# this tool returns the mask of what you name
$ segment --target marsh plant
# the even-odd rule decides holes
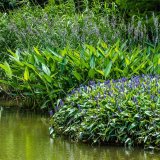
[[[3,88],[4,91],[11,95],[16,96],[29,97],[35,100],[36,104],[39,108],[43,108],[47,107],[52,106],[54,101],[59,97],[64,96],[68,93],[68,91],[82,83],[86,83],[90,80],[102,81],[106,79],[111,78],[130,77],[134,75],[145,74],[160,74],[160,56],[159,52],[160,46],[154,47],[149,47],[142,49],[135,47],[131,52],[127,51],[126,44],[125,42],[121,47],[119,40],[113,46],[109,46],[101,40],[96,47],[87,44],[82,47],[84,48],[74,49],[68,47],[58,52],[50,48],[44,50],[40,50],[36,47],[34,47],[34,51],[30,52],[22,52],[18,50],[15,53],[8,49],[8,55],[5,55],[7,60],[3,59],[0,65],[1,75],[2,75],[0,80],[1,86],[8,86],[7,89]]]
[[[160,110],[160,75],[143,75],[141,76],[134,76],[130,78],[123,78],[115,80],[107,80],[102,83],[93,81],[89,81],[88,85],[82,85],[78,88],[73,89],[66,97],[63,101],[59,100],[55,106],[58,111],[53,116],[51,122],[54,128],[54,132],[59,134],[59,133],[70,137],[78,141],[89,142],[103,144],[113,144],[129,146],[144,146],[145,149],[160,149],[160,116],[159,118]]]
[[[159,41],[160,32],[159,31],[159,17],[153,14],[151,18],[145,17],[141,18],[133,15],[131,19],[126,20],[118,11],[118,8],[116,11],[109,8],[104,9],[104,11],[100,13],[96,13],[96,11],[88,9],[84,10],[81,14],[75,13],[74,7],[71,3],[67,3],[66,6],[59,7],[52,5],[51,7],[47,6],[43,9],[38,6],[31,7],[26,5],[20,10],[13,11],[8,13],[0,13],[0,48],[3,53],[8,49],[15,50],[19,48],[21,50],[33,50],[33,46],[38,46],[41,50],[41,48],[52,47],[58,49],[62,49],[68,46],[72,48],[76,48],[85,44],[96,45],[100,39],[101,40],[112,45],[119,39],[123,43],[127,41],[127,43],[130,49],[134,46],[138,44],[142,47],[150,44],[157,45]]]

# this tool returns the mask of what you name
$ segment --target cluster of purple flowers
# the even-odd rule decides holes
[[[141,76],[136,76],[129,78],[123,78],[115,80],[108,80],[104,82],[97,82],[91,81],[86,85],[82,85],[78,88],[75,88],[66,98],[64,102],[65,104],[54,116],[54,122],[58,128],[62,129],[63,133],[74,136],[78,139],[81,137],[80,140],[84,139],[85,140],[94,141],[98,139],[98,142],[117,143],[117,138],[121,144],[125,144],[129,137],[131,144],[141,144],[146,146],[144,147],[150,147],[150,145],[156,146],[160,148],[159,141],[160,132],[159,134],[160,96],[160,75],[143,75]],[[58,101],[59,107],[60,105],[60,101]],[[148,135],[150,136],[148,139]]]
[[[98,107],[99,106],[99,102],[103,101],[104,99],[108,99],[108,103],[110,103],[110,99],[114,99],[116,102],[121,103],[123,100],[128,98],[130,100],[134,103],[136,104],[138,103],[138,99],[143,95],[149,96],[150,100],[154,101],[158,101],[159,98],[160,100],[160,76],[158,75],[143,75],[141,76],[134,76],[129,79],[123,77],[123,78],[115,80],[108,80],[102,83],[98,82],[97,84],[95,81],[91,81],[86,85],[82,85],[78,88],[73,89],[66,99],[70,101],[70,100],[73,101],[72,97],[79,99],[84,99],[82,98],[88,99],[88,101],[96,102]],[[80,109],[80,104],[77,104],[79,107]]]
[[[114,80],[108,80],[103,82],[103,83],[99,82],[97,83],[94,81],[90,81],[89,80],[88,85],[83,85],[81,84],[79,88],[76,88],[71,91],[68,95],[64,101],[62,99],[58,100],[58,101],[54,108],[56,112],[62,107],[64,107],[64,102],[68,104],[70,103],[70,105],[74,107],[75,105],[81,112],[83,104],[80,104],[79,100],[88,99],[88,102],[94,103],[95,102],[98,108],[100,103],[101,102],[106,99],[109,105],[113,99],[115,103],[119,112],[122,112],[122,110],[118,104],[122,103],[123,101],[124,100],[128,98],[128,100],[130,100],[136,105],[138,104],[138,100],[142,95],[146,95],[152,101],[157,102],[160,98],[160,76],[158,75],[144,75],[140,76],[134,76],[129,79],[128,79],[124,77],[120,79]],[[53,111],[50,111],[49,114],[53,116]]]
[[[53,116],[55,110],[56,113],[62,106],[63,108],[64,103],[62,99],[59,99],[57,103],[54,108],[54,111],[51,109],[49,112],[50,117]]]

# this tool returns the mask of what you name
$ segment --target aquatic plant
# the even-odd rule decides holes
[[[51,120],[51,124],[53,125],[55,133],[62,134],[70,137],[76,140],[80,141],[103,144],[115,144],[129,146],[135,146],[137,145],[142,146],[146,149],[160,149],[160,81],[160,75],[143,75],[141,76],[134,76],[130,78],[123,78],[115,80],[109,80],[102,82],[95,83],[94,81],[90,81],[87,85],[82,85],[78,88],[73,89],[67,96],[64,100],[63,106],[58,105],[58,111],[53,116]]]
[[[50,47],[58,49],[62,49],[68,45],[70,47],[74,49],[84,44],[88,44],[96,46],[100,39],[109,44],[109,45],[113,45],[119,38],[121,43],[127,42],[128,47],[130,50],[134,46],[138,45],[143,46],[154,45],[158,45],[160,35],[159,28],[159,20],[158,16],[154,15],[150,18],[139,17],[133,15],[131,19],[126,20],[118,11],[118,9],[112,9],[106,6],[102,13],[97,13],[96,9],[87,9],[80,14],[75,13],[74,3],[73,2],[66,3],[60,6],[56,5],[46,6],[43,10],[41,7],[37,6],[32,7],[26,4],[23,8],[7,13],[9,14],[3,13],[5,14],[0,13],[0,52],[6,53],[7,49],[9,48],[14,51],[17,49],[33,51],[33,46],[38,46],[39,49]],[[5,54],[0,55],[0,56],[4,56]]]
[[[84,45],[83,47],[76,50],[68,47],[58,52],[55,51],[50,48],[41,51],[36,47],[34,47],[34,52],[20,52],[18,49],[15,53],[8,49],[9,54],[6,56],[9,61],[3,60],[0,65],[1,75],[0,83],[6,85],[7,91],[9,88],[9,94],[17,96],[28,97],[35,100],[35,105],[44,108],[50,106],[52,106],[54,101],[58,98],[66,95],[68,91],[82,83],[87,83],[88,81],[93,79],[97,81],[99,80],[102,81],[106,79],[111,78],[129,77],[143,73],[144,74],[160,74],[159,66],[160,64],[160,56],[159,52],[160,46],[154,47],[149,47],[142,49],[136,47],[131,51],[127,51],[126,44],[120,45],[120,42],[118,40],[113,46],[109,46],[102,41],[98,41],[100,42],[95,47],[91,45]]]
[[[34,52],[20,52],[18,49],[15,53],[8,49],[8,55],[5,55],[9,61],[3,60],[0,65],[1,75],[0,83],[5,84],[10,91],[7,93],[17,96],[28,97],[35,100],[35,105],[44,108],[52,106],[54,101],[58,98],[66,95],[68,91],[82,83],[87,83],[88,81],[93,79],[97,81],[99,80],[102,81],[109,78],[113,78],[116,79],[122,77],[130,77],[134,75],[142,74],[160,74],[159,66],[160,64],[160,56],[159,52],[160,46],[154,47],[149,47],[142,49],[136,47],[131,51],[127,51],[125,42],[122,46],[118,40],[113,46],[109,46],[102,41],[98,41],[100,42],[95,47],[91,45],[84,45],[83,48],[75,49],[77,50],[68,47],[58,52],[57,52],[50,48],[44,50],[40,50],[36,47],[34,47]]]

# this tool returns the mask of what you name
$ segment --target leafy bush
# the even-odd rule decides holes
[[[21,95],[32,98],[36,101],[36,105],[43,108],[49,106],[60,96],[66,95],[68,91],[82,83],[86,83],[90,80],[102,81],[109,78],[114,78],[116,79],[124,76],[126,77],[130,77],[134,75],[145,74],[160,74],[159,66],[160,64],[160,53],[159,55],[160,46],[154,47],[150,47],[142,49],[135,47],[132,51],[128,51],[127,47],[125,43],[121,46],[119,41],[112,46],[107,46],[107,44],[103,42],[99,42],[95,48],[91,45],[86,45],[82,48],[75,50],[68,47],[62,50],[57,51],[51,48],[46,49],[41,51],[36,47],[34,48],[34,52],[21,52],[17,50],[15,53],[9,50],[9,55],[6,55],[6,59],[1,61],[3,62],[0,64],[1,72],[1,76],[0,83],[5,84],[10,87],[14,95]]]
[[[140,145],[144,146],[145,149],[149,148],[150,149],[160,149],[160,82],[160,75],[142,75],[142,77],[138,76],[132,77],[129,79],[123,78],[116,80],[108,80],[103,83],[95,83],[94,81],[90,81],[87,86],[82,85],[78,88],[71,91],[64,100],[64,103],[62,100],[58,100],[56,107],[57,111],[53,116],[51,123],[54,128],[54,132],[59,134],[60,133],[66,135],[79,141],[86,141],[94,143],[104,143],[111,144],[109,143],[119,144],[127,146]]]

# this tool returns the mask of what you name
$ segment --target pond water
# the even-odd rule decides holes
[[[0,111],[0,160],[160,160],[160,153],[144,152],[143,149],[133,149],[129,150],[122,147],[110,147],[106,146],[100,147],[93,147],[89,145],[77,143],[70,142],[69,140],[65,140],[62,138],[50,139],[48,132],[48,126],[44,117],[40,115],[27,112],[11,111],[7,111],[3,110],[4,111]]]

